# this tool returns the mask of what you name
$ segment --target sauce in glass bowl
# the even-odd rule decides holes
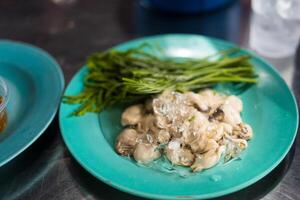
[[[1,76],[0,78],[0,133],[4,131],[7,126],[8,121],[7,106],[8,101],[9,97],[8,89],[7,85],[5,81]]]

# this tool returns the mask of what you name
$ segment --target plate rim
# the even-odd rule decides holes
[[[81,166],[96,178],[114,188],[133,195],[142,197],[146,198],[167,199],[197,199],[202,198],[207,199],[214,198],[226,195],[240,190],[244,188],[253,184],[264,177],[272,171],[284,158],[287,154],[291,148],[296,138],[299,125],[299,114],[297,101],[295,96],[291,88],[289,88],[286,82],[275,67],[263,58],[251,50],[240,47],[246,53],[253,55],[258,61],[267,66],[275,73],[278,78],[286,88],[292,98],[293,103],[296,113],[295,125],[295,129],[293,137],[288,146],[280,158],[275,162],[266,170],[258,175],[245,182],[234,187],[229,188],[221,191],[206,195],[206,194],[187,196],[179,196],[161,195],[144,192],[127,187],[111,181],[107,180],[102,176],[94,171],[92,167],[90,167],[83,162],[76,154],[72,148],[71,144],[67,140],[64,134],[63,121],[61,108],[63,103],[60,104],[59,111],[59,125],[62,135],[65,144],[73,157]],[[239,45],[220,39],[202,35],[194,34],[189,34],[162,34],[143,37],[125,41],[113,46],[107,49],[112,49],[117,48],[126,44],[150,39],[169,37],[198,37],[210,41],[220,42],[221,43],[232,46],[233,45],[239,47]],[[73,76],[65,90],[66,91],[70,88],[71,83],[84,69],[85,65],[83,65]],[[96,118],[99,116],[95,114]]]
[[[33,138],[20,148],[3,160],[1,161],[0,159],[0,167],[4,166],[6,164],[12,160],[19,155],[33,144],[45,131],[53,120],[58,110],[60,103],[61,96],[63,95],[65,84],[64,75],[62,70],[60,66],[51,54],[39,47],[22,41],[18,41],[9,39],[0,39],[0,46],[5,45],[12,45],[23,48],[29,49],[33,52],[44,57],[49,60],[52,64],[53,68],[55,68],[56,74],[58,76],[59,80],[60,87],[59,90],[60,93],[55,101],[56,101],[56,105],[55,109],[53,109],[49,116],[49,118],[45,121],[47,121],[37,133]]]

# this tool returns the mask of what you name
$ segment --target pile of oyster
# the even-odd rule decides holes
[[[241,113],[243,106],[242,101],[236,96],[228,96],[211,90],[207,89],[197,93],[191,92],[181,93],[167,90],[161,94],[152,99],[147,100],[145,104],[141,104],[130,106],[123,112],[121,121],[124,128],[118,137],[115,146],[116,150],[120,155],[127,156],[133,156],[136,161],[140,163],[147,164],[165,155],[173,165],[189,166],[193,171],[200,171],[204,169],[210,168],[217,164],[222,156],[227,161],[238,156],[247,146],[247,140],[251,139],[252,135],[252,130],[250,126],[242,122]]]

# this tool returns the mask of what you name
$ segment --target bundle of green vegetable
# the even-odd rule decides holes
[[[156,94],[168,89],[179,91],[195,90],[211,86],[218,83],[231,82],[253,83],[257,82],[253,67],[249,60],[252,56],[239,54],[240,50],[236,48],[224,50],[205,58],[199,59],[176,59],[166,58],[145,52],[145,48],[154,48],[148,45],[141,45],[141,46],[123,51],[114,50],[114,49],[103,52],[98,52],[90,56],[87,61],[87,73],[84,78],[84,88],[82,92],[75,96],[65,96],[63,102],[71,104],[81,104],[79,108],[72,114],[76,116],[80,116],[88,112],[100,112],[105,108],[120,102],[131,102],[149,97],[151,95]]]

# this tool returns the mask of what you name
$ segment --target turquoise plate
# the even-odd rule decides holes
[[[59,105],[64,86],[64,81],[61,69],[54,59],[48,54],[42,50],[27,44],[5,40],[0,40],[0,74],[8,85],[9,97],[7,111],[8,109],[8,125],[4,132],[0,133],[0,167],[23,151],[42,134],[52,120],[56,112]]]
[[[150,168],[140,167],[130,160],[116,154],[113,147],[116,136],[121,129],[120,122],[120,115],[123,108],[117,106],[103,111],[100,115],[91,113],[87,114],[82,117],[68,117],[77,106],[73,105],[61,104],[59,119],[64,141],[74,157],[86,170],[102,181],[118,189],[138,196],[161,199],[187,199],[210,198],[221,196],[241,189],[259,180],[277,166],[287,153],[295,139],[298,123],[298,116],[297,107],[294,96],[284,81],[273,67],[252,53],[245,50],[243,52],[253,54],[252,61],[259,76],[259,82],[241,93],[231,88],[221,87],[222,90],[238,93],[244,102],[243,119],[253,126],[254,132],[254,138],[249,142],[249,146],[241,156],[241,160],[233,161],[227,164],[222,164],[210,169],[185,178],[179,176],[175,174],[168,174]],[[125,49],[137,46],[144,42],[159,44],[167,55],[173,57],[202,57],[213,53],[220,49],[228,48],[235,45],[222,41],[197,35],[174,34],[143,38],[124,43],[115,47],[117,49]],[[64,94],[75,94],[82,90],[82,80],[85,73],[85,67],[75,75]]]

